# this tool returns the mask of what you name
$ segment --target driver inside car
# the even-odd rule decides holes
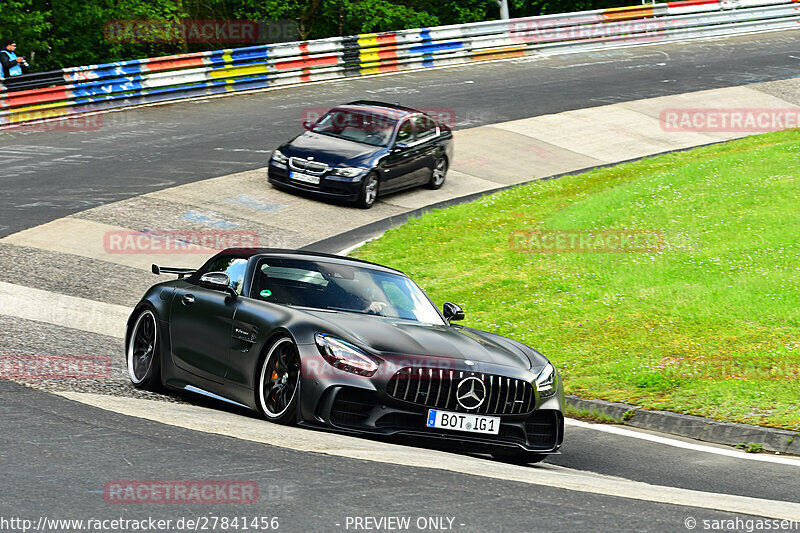
[[[385,302],[373,301],[363,311],[369,314],[382,314],[383,310],[389,306]]]
[[[353,284],[347,288],[341,286],[340,278],[334,275],[329,274],[325,276],[330,281],[326,291],[332,302],[333,307],[345,308],[370,314],[380,314],[388,308],[388,304],[374,298],[370,293],[376,292],[368,288],[363,287],[358,284]]]

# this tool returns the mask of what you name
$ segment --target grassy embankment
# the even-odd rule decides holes
[[[544,352],[561,371],[568,393],[727,420],[800,430],[800,131],[792,130],[661,156],[555,180],[535,182],[466,204],[436,211],[413,220],[356,251],[356,256],[399,268],[414,278],[439,306],[446,300],[460,303],[467,313],[464,324],[516,338]],[[595,238],[600,230],[650,230],[664,240],[658,252],[590,253],[520,251],[554,249],[542,236],[562,232]]]

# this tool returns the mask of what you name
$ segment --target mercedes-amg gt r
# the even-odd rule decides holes
[[[257,410],[272,422],[313,426],[363,434],[408,436],[492,455],[509,461],[536,462],[557,451],[562,443],[564,394],[558,371],[541,353],[517,341],[453,323],[465,317],[459,305],[444,303],[442,313],[410,278],[394,269],[355,259],[305,251],[229,249],[216,254],[198,270],[152,266],[155,273],[177,274],[179,278],[152,286],[135,308],[127,323],[126,356],[129,377],[136,387],[154,389],[164,387],[200,393]]]

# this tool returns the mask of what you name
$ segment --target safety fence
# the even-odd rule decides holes
[[[555,54],[613,47],[722,36],[765,31],[800,29],[800,0],[690,0],[674,2],[399,31],[203,52],[70,68],[20,76],[0,81],[0,127],[79,113],[308,82],[540,54]]]

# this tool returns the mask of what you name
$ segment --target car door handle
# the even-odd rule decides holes
[[[184,296],[183,295],[182,301],[183,305],[187,305],[185,306],[191,305],[195,302],[195,298],[193,295],[189,294]]]

